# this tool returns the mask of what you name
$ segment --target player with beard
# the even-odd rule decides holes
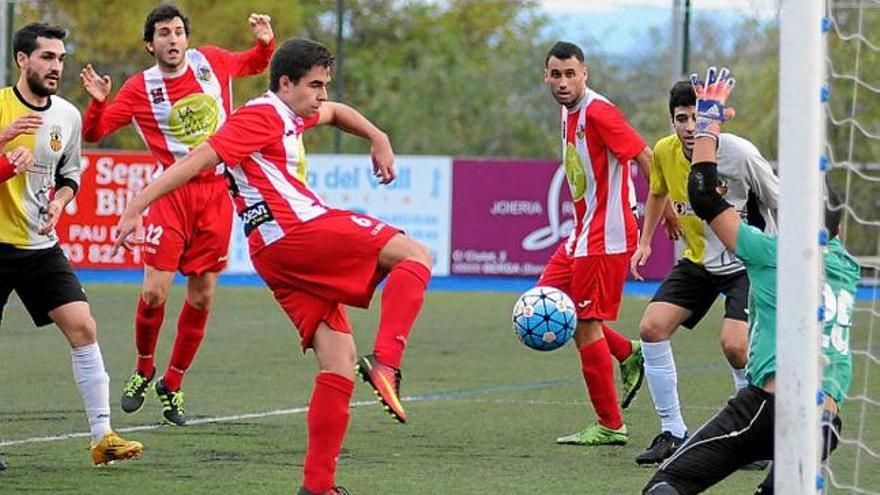
[[[96,142],[128,123],[134,124],[157,162],[167,168],[218,130],[232,110],[231,79],[260,73],[266,68],[274,48],[274,36],[268,16],[251,14],[248,20],[255,40],[254,46],[245,52],[231,52],[211,46],[188,49],[189,19],[173,5],[163,4],[153,9],[146,18],[143,40],[156,65],[126,80],[113,102],[109,101],[111,82],[108,76],[99,76],[90,65],[81,72],[81,81],[93,99],[86,110],[83,135],[87,141]],[[191,365],[202,341],[219,274],[226,264],[232,221],[232,210],[222,164],[215,169],[204,171],[183,188],[153,205],[146,220],[147,230],[143,245],[144,259],[144,280],[135,320],[135,341],[137,352],[135,369],[125,386],[121,399],[122,410],[132,414],[142,408],[147,390],[156,373],[154,353],[165,314],[165,303],[176,270],[188,277],[186,298],[179,316],[177,334],[166,370],[154,388],[162,404],[164,421],[174,425],[185,425],[184,397],[181,387],[184,375]]]
[[[74,379],[83,401],[90,428],[92,460],[97,465],[139,456],[144,448],[140,443],[123,439],[113,432],[110,424],[109,381],[97,339],[97,329],[84,291],[58,244],[55,227],[65,207],[77,193],[81,171],[81,119],[79,111],[67,101],[55,95],[62,75],[65,56],[65,29],[32,22],[14,34],[13,54],[21,73],[16,85],[0,89],[0,143],[6,155],[0,161],[0,317],[11,292],[15,291],[37,326],[56,324],[70,345]]]
[[[581,371],[598,421],[575,433],[557,438],[557,444],[600,445],[625,444],[630,435],[622,417],[621,407],[627,407],[641,384],[643,375],[642,356],[638,341],[630,341],[604,322],[617,319],[629,258],[635,250],[638,236],[636,220],[630,205],[632,183],[629,174],[629,162],[635,159],[646,178],[650,175],[651,151],[619,110],[604,97],[587,86],[588,70],[582,50],[570,42],[557,42],[546,56],[544,78],[560,108],[562,157],[575,208],[575,227],[567,241],[561,245],[550,259],[537,285],[555,287],[570,295],[577,307],[578,321],[574,337],[581,363]],[[623,386],[623,403],[618,407],[611,356],[620,361]],[[675,218],[672,214],[669,219],[672,232],[676,231]]]

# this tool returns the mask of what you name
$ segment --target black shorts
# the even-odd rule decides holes
[[[0,244],[0,321],[2,321],[3,310],[12,291],[15,291],[37,326],[44,326],[52,323],[49,312],[67,303],[78,301],[87,301],[86,295],[62,250],[57,245],[49,249],[29,250],[19,249],[7,244]]]
[[[643,493],[673,493],[681,495],[700,493],[722,480],[745,465],[758,460],[772,460],[774,441],[774,396],[751,385],[739,391],[718,414],[706,423],[693,435],[668,459],[662,464],[646,486]]]
[[[668,459],[660,467],[645,487],[643,493],[655,495],[684,495],[701,493],[744,466],[755,461],[773,459],[774,449],[774,419],[775,401],[773,395],[759,388],[749,385],[737,393],[718,414],[707,422]],[[823,459],[835,449],[842,425],[839,417],[826,412],[822,419],[823,443]],[[756,493],[773,494],[773,474],[772,469]]]
[[[702,266],[686,259],[681,259],[663,281],[651,301],[671,303],[691,311],[692,315],[681,324],[690,329],[694,328],[709,310],[720,293],[725,295],[725,318],[743,321],[748,321],[747,311],[749,283],[745,270],[727,275],[716,275],[711,273]]]

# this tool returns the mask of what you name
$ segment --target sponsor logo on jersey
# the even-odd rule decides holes
[[[244,232],[246,236],[249,236],[251,232],[264,223],[274,220],[274,216],[265,201],[261,201],[250,206],[243,210],[239,215],[244,227]]]
[[[49,132],[49,146],[52,151],[58,153],[62,148],[61,127],[57,125],[53,125]]]
[[[168,117],[168,126],[170,134],[184,144],[192,148],[198,146],[214,133],[219,123],[220,107],[218,103],[211,95],[203,93],[193,93],[175,102]]]
[[[585,308],[589,306],[592,302],[591,300],[585,300],[581,301],[577,304],[579,308]]]

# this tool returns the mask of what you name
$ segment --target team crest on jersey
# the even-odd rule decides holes
[[[150,97],[153,104],[157,104],[162,103],[165,99],[163,90],[161,87],[157,87],[150,90]]]
[[[726,195],[728,191],[728,187],[727,180],[722,178],[719,178],[719,182],[717,188],[719,195],[724,196]]]
[[[52,151],[58,153],[62,148],[61,127],[57,125],[53,125],[50,129],[49,134],[49,146]]]
[[[585,128],[582,124],[577,128],[576,135],[578,139],[579,140],[583,140],[585,135]]]
[[[197,77],[201,80],[206,82],[210,81],[212,77],[212,73],[209,67],[205,66],[199,66],[197,69]]]

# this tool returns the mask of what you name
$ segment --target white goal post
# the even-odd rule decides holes
[[[820,302],[820,218],[822,214],[822,173],[820,169],[820,156],[823,145],[823,111],[821,99],[825,47],[821,21],[825,12],[824,0],[780,0],[779,154],[780,186],[779,220],[776,402],[775,437],[775,493],[810,495],[817,492],[819,457],[821,438],[819,428],[820,408],[818,404],[820,332],[819,312]]]

